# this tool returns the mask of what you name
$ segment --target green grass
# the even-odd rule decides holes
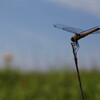
[[[79,85],[77,78],[77,76],[76,72],[64,71],[56,72],[58,71],[52,71],[45,73],[32,72],[26,73],[21,72],[17,71],[5,70],[1,70],[0,73],[0,100],[81,100]],[[98,71],[81,71],[81,75],[83,86],[85,98],[85,100],[100,100],[100,72]]]

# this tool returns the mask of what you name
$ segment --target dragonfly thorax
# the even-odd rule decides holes
[[[74,35],[76,36],[71,37],[71,41],[73,42],[78,41],[81,37],[81,35],[79,34]]]

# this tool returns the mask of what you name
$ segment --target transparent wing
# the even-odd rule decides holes
[[[72,33],[77,34],[81,33],[83,30],[79,28],[74,28],[66,25],[58,24],[54,24],[54,28],[55,26],[56,28],[64,30]]]

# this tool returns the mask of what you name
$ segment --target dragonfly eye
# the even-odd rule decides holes
[[[74,42],[75,41],[74,37],[71,37],[71,41]]]

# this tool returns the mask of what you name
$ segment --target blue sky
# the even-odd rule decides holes
[[[1,64],[3,63],[3,59],[2,59],[5,54],[10,53],[14,56],[14,63],[20,65],[22,69],[43,69],[43,70],[47,69],[51,66],[56,66],[61,67],[66,65],[67,64],[71,64],[74,68],[74,64],[73,57],[70,43],[70,39],[73,34],[67,32],[62,30],[57,29],[53,27],[53,24],[58,23],[64,24],[67,25],[84,29],[87,29],[96,26],[100,26],[100,15],[99,13],[100,9],[99,4],[100,6],[100,1],[98,0],[8,0],[0,0],[0,34],[1,32],[0,41],[0,46],[1,48],[0,53],[1,57],[0,58]],[[100,65],[100,52],[99,54],[100,48],[100,34],[96,35],[91,35],[79,41],[80,43],[79,55],[80,66],[86,66],[86,68],[91,68],[92,64],[95,64]]]

